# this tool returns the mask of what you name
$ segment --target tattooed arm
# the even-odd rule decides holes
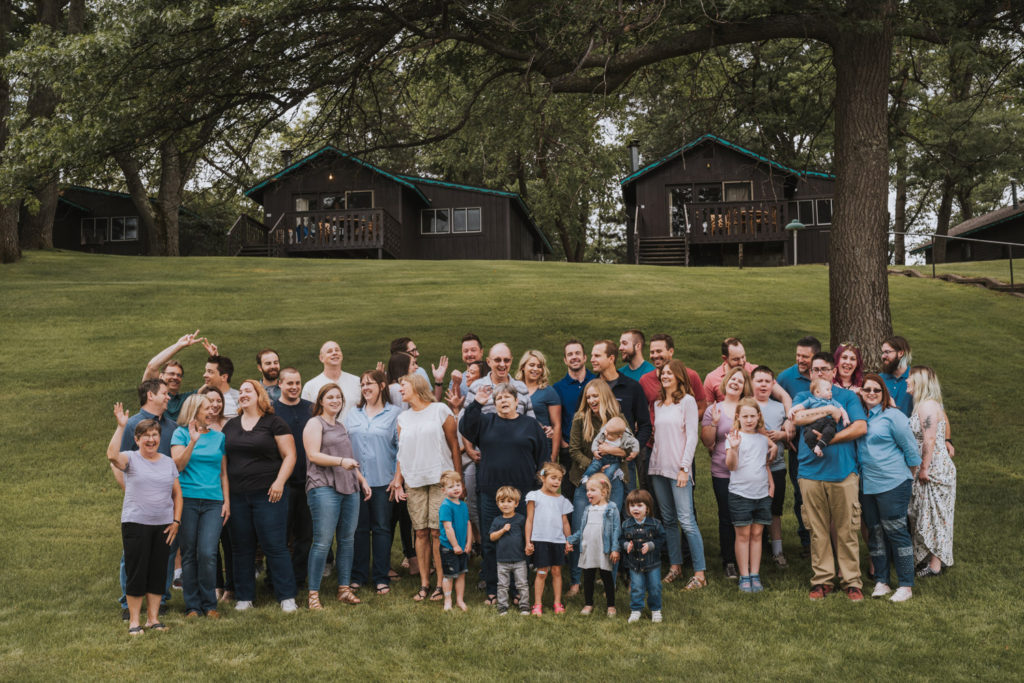
[[[919,480],[923,482],[929,481],[929,471],[935,447],[938,423],[942,415],[942,408],[935,400],[927,400],[922,403],[918,410],[918,414],[921,425],[922,435],[922,462],[918,474]]]

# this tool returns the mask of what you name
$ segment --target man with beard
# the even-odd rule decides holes
[[[652,434],[649,407],[644,393],[638,382],[618,372],[615,367],[616,351],[615,343],[610,340],[601,340],[594,344],[591,354],[591,365],[594,372],[607,382],[619,404],[620,411],[630,430],[641,444],[647,444]],[[631,461],[627,456],[623,463],[624,470],[629,472],[627,485],[634,489],[641,487],[645,488],[647,474],[646,470],[641,472],[635,459]]]
[[[587,369],[585,351],[582,343],[576,339],[570,339],[564,345],[564,355],[563,360],[567,369],[567,374],[553,386],[560,399],[562,409],[561,416],[561,441],[559,455],[559,461],[568,471],[571,466],[568,450],[568,445],[573,419],[579,407],[582,394],[586,384],[597,377]],[[568,476],[563,478],[562,489],[567,498],[572,500],[574,488]]]
[[[624,332],[620,335],[619,346],[620,359],[626,364],[617,370],[624,375],[634,380],[639,381],[641,377],[653,370],[654,366],[643,358],[643,348],[646,340],[643,332],[637,329],[632,329]]]
[[[280,364],[279,354],[274,350],[270,348],[265,348],[257,353],[257,367],[262,377],[261,383],[272,402],[279,399],[281,395],[281,390],[279,386]]]
[[[747,361],[745,349],[740,339],[735,337],[731,337],[724,340],[721,346],[722,364],[707,374],[704,381],[704,392],[708,403],[717,403],[725,399],[721,387],[721,383],[727,371],[733,368],[742,367],[746,369],[749,376],[757,366]],[[782,403],[788,413],[791,406],[791,396],[777,381],[772,389],[771,396]]]
[[[473,363],[483,359],[482,343],[479,337],[473,333],[468,333],[461,338],[461,356],[464,364],[467,369]],[[457,386],[459,396],[465,396],[468,392],[468,387],[464,379],[464,371],[453,370],[451,374],[451,380],[448,388],[454,392]]]
[[[901,336],[891,336],[883,342],[881,349],[883,371],[880,375],[885,383],[891,397],[901,411],[909,417],[913,408],[913,398],[907,391],[906,385],[912,360],[911,350],[908,341]]]
[[[662,370],[674,357],[674,341],[670,335],[658,333],[652,336],[649,346],[650,359],[653,364],[653,369],[638,380],[646,396],[650,410],[653,425],[653,411],[654,403],[659,397],[661,388],[660,375]],[[698,406],[698,420],[702,418],[707,405],[703,385],[697,372],[686,365],[687,375],[691,389]]]
[[[300,372],[291,366],[280,371],[278,383],[279,397],[273,401],[274,414],[280,417],[289,425],[295,441],[296,462],[287,484],[290,488],[288,500],[289,504],[287,527],[295,579],[300,587],[304,584],[307,574],[307,562],[312,540],[312,521],[305,490],[307,469],[303,437],[303,430],[311,417],[313,404],[301,398],[302,385]]]
[[[173,358],[178,351],[198,343],[202,343],[210,356],[216,354],[216,346],[204,338],[198,337],[199,329],[192,333],[184,335],[171,345],[157,353],[148,363],[144,371],[142,381],[159,378],[165,382],[169,399],[165,413],[170,419],[176,421],[184,400],[195,391],[182,392],[181,387],[184,373],[183,366]]]

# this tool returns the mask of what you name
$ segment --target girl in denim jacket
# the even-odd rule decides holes
[[[620,516],[617,506],[609,501],[611,486],[609,478],[603,473],[595,473],[586,481],[586,493],[589,505],[584,511],[579,529],[567,539],[570,546],[580,545],[579,566],[582,570],[585,605],[580,614],[589,615],[593,612],[595,575],[600,572],[605,591],[608,617],[616,615],[613,568],[619,557]]]
[[[653,623],[662,622],[662,597],[660,563],[660,550],[665,544],[665,533],[662,524],[650,516],[653,506],[653,499],[646,490],[638,489],[628,493],[625,503],[630,516],[622,523],[621,545],[625,553],[625,561],[630,572],[630,610],[629,623],[635,623],[641,618],[645,595]]]

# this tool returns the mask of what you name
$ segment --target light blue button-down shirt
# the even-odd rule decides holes
[[[384,410],[371,418],[366,415],[365,408],[352,408],[346,417],[345,426],[349,434],[355,454],[368,485],[372,487],[385,486],[393,480],[396,468],[398,444],[397,433],[397,420],[402,411],[399,407],[392,404],[385,404]]]
[[[857,441],[857,452],[861,475],[862,491],[866,494],[876,494],[889,491],[913,476],[909,468],[919,466],[922,461],[916,440],[910,427],[909,420],[900,410],[891,407],[884,410],[880,404],[868,412],[867,433]]]

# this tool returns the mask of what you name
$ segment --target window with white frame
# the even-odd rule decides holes
[[[815,223],[814,216],[814,204],[813,200],[790,201],[789,208],[790,221],[795,218],[805,225],[812,225]]]
[[[426,209],[421,211],[421,234],[448,234],[450,231],[450,209]]]
[[[134,241],[138,239],[138,217],[114,217],[110,219],[110,241]]]
[[[750,201],[752,198],[752,181],[737,181],[735,182],[723,182],[723,193],[725,202],[733,202]]]
[[[452,233],[477,233],[481,232],[481,210],[478,206],[473,208],[456,208],[452,210]]]
[[[108,218],[83,218],[81,221],[81,244],[101,244],[107,241],[108,225]]]
[[[819,225],[829,225],[832,223],[833,199],[819,199],[815,201],[816,207],[816,223]]]

